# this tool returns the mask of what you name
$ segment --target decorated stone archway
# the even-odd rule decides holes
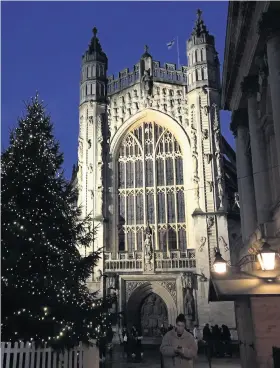
[[[153,281],[149,282],[145,281],[126,281],[126,314],[128,327],[134,324],[142,324],[143,328],[145,323],[150,322],[149,328],[147,325],[148,331],[143,331],[143,333],[149,335],[153,332],[157,333],[158,324],[164,323],[165,325],[172,324],[174,326],[177,314],[176,300],[177,296],[175,279],[174,281]],[[156,317],[157,311],[160,316]],[[144,316],[145,312],[147,316]]]

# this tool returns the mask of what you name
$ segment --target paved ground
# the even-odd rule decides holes
[[[124,360],[119,352],[114,354],[111,364],[108,364],[108,368],[161,368],[160,361],[160,357],[159,353],[157,349],[153,350],[149,349],[144,352],[144,359],[142,363],[128,363]],[[234,357],[232,358],[214,358],[212,364],[212,368],[239,368],[241,367],[239,358]],[[201,355],[203,356],[199,356],[194,365],[194,368],[209,368],[209,365],[207,361],[205,356]]]

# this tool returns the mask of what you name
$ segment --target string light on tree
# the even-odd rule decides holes
[[[78,345],[80,341],[85,343],[94,338],[99,339],[109,325],[110,316],[106,313],[112,302],[109,298],[103,303],[96,300],[96,295],[89,292],[86,283],[99,256],[99,252],[92,253],[85,257],[81,256],[78,248],[90,246],[94,233],[94,229],[90,230],[91,216],[81,220],[81,209],[76,206],[77,192],[65,178],[62,170],[63,156],[59,150],[59,145],[53,134],[53,128],[50,117],[46,113],[43,105],[36,96],[26,107],[26,116],[20,119],[17,127],[11,133],[9,146],[2,154],[2,281],[2,341],[33,341],[44,344],[48,342],[52,347],[64,348]],[[103,326],[96,331],[95,326]]]

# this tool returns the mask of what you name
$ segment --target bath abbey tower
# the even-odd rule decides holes
[[[153,59],[152,52],[146,45],[138,61],[131,69],[125,68],[116,76],[107,76],[107,70],[109,61],[94,28],[90,44],[83,56],[80,89],[78,162],[75,174],[79,192],[79,202],[85,215],[92,213],[96,234],[89,251],[103,248],[102,256],[88,284],[92,290],[100,290],[100,294],[116,292],[118,300],[116,310],[125,314],[127,324],[141,324],[145,337],[158,336],[160,325],[175,324],[177,313],[184,313],[189,325],[211,323],[225,324],[235,329],[234,305],[230,302],[208,303],[209,279],[216,248],[220,249],[222,256],[229,261],[232,242],[239,237],[238,222],[238,207],[234,201],[236,186],[235,154],[221,134],[219,117],[220,101],[220,66],[214,38],[208,31],[199,11],[196,22],[186,46],[188,66],[178,66],[172,63],[163,64]]]

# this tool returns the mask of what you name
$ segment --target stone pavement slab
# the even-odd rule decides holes
[[[116,354],[113,358],[111,364],[106,364],[106,368],[161,368],[160,359],[160,355],[158,350],[150,350],[144,352],[144,358],[143,362],[139,363],[135,363],[127,362],[122,358],[122,354]],[[211,368],[241,368],[240,361],[238,358],[232,357],[234,358],[213,358]],[[197,358],[194,364],[194,368],[209,368],[209,365],[205,356],[202,355]]]

